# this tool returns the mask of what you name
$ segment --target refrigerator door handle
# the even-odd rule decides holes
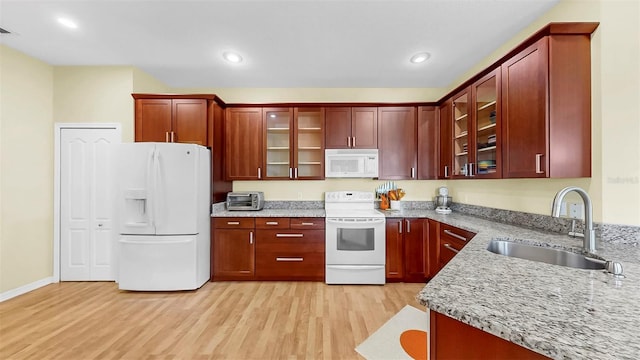
[[[155,148],[151,148],[149,152],[147,157],[146,176],[146,186],[147,192],[145,208],[144,210],[149,223],[153,228],[155,225],[155,220],[153,214],[154,203],[155,199],[154,199],[152,191],[153,187],[153,164],[154,160]]]
[[[161,181],[160,154],[158,149],[154,147],[153,172],[152,176],[153,178],[153,189],[152,193],[153,203],[153,217],[154,227],[157,228],[158,222],[161,222],[160,213],[162,204],[159,204],[161,196],[160,192],[162,185]]]

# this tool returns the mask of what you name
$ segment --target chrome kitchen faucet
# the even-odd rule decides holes
[[[583,201],[585,212],[585,227],[583,245],[584,250],[588,252],[594,252],[596,249],[596,242],[595,231],[593,225],[593,209],[591,200],[587,192],[581,188],[573,186],[569,186],[559,191],[555,196],[552,207],[552,217],[560,217],[561,204],[564,198],[569,192],[574,191],[579,194]]]

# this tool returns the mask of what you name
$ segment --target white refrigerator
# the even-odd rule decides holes
[[[205,147],[193,144],[140,142],[119,144],[117,148],[116,175],[118,202],[116,218],[119,226],[118,246],[117,279],[120,289],[139,291],[164,291],[197,289],[210,279],[210,216],[209,212],[210,196],[210,151]]]

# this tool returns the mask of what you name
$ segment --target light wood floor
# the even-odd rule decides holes
[[[361,359],[353,349],[407,304],[423,309],[414,298],[424,284],[387,284],[383,286],[344,286],[307,282],[225,282],[207,283],[198,291],[157,293],[123,292],[113,282],[65,282],[44,287],[0,304],[0,359],[224,359]]]

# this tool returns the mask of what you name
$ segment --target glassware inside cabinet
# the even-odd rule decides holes
[[[498,132],[497,131],[497,90],[496,77],[494,76],[476,86],[476,132],[476,158],[477,164],[476,169],[478,175],[491,174],[496,173],[497,141]]]
[[[322,109],[314,108],[299,108],[297,111],[296,126],[297,124],[297,137],[296,141],[297,149],[296,157],[297,161],[297,177],[323,177],[323,172],[322,164],[324,160],[323,143],[324,134],[323,130],[324,118]]]
[[[454,147],[453,145],[454,155],[453,174],[456,176],[466,176],[468,171],[467,167],[469,156],[469,126],[470,122],[468,108],[468,94],[464,92],[464,94],[453,100],[454,119],[453,123]]]
[[[291,166],[290,159],[290,126],[291,120],[289,111],[265,111],[266,123],[266,177],[279,177],[288,178]],[[246,141],[254,141],[251,139],[246,139]]]

